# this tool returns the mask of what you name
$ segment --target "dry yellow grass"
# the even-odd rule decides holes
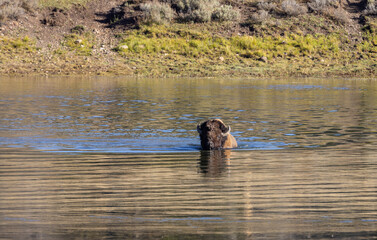
[[[69,8],[73,5],[76,4],[80,5],[84,5],[90,1],[91,0],[39,0],[39,5],[42,7],[50,7],[65,8]]]

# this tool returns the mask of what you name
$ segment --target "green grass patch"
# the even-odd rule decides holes
[[[8,53],[12,54],[17,53],[19,54],[26,53],[34,52],[36,50],[35,41],[26,36],[26,37],[21,38],[1,37],[0,38],[0,52],[3,53]]]
[[[90,0],[39,0],[39,5],[42,7],[54,7],[64,9],[65,7],[65,9],[69,8],[74,5],[80,5],[85,6]]]
[[[270,59],[275,58],[298,57],[309,56],[326,57],[328,58],[336,56],[339,52],[341,42],[338,35],[331,35],[327,36],[321,35],[316,36],[310,35],[304,35],[291,34],[286,36],[270,37],[272,36],[262,37],[239,36],[231,38],[231,44],[233,51],[234,51],[245,57],[258,57],[265,56]]]
[[[151,55],[172,54],[188,57],[199,57],[207,59],[217,59],[220,57],[231,59],[238,58],[252,59],[256,60],[263,56],[271,59],[293,57],[313,56],[329,58],[333,58],[338,56],[341,50],[341,39],[338,34],[322,35],[305,35],[291,34],[284,36],[269,36],[265,37],[247,36],[243,36],[223,37],[204,32],[198,32],[185,29],[180,29],[176,27],[156,26],[145,26],[140,29],[127,32],[122,38],[116,49],[122,56],[147,54]]]
[[[358,43],[357,49],[361,52],[366,54],[366,56],[371,57],[376,57],[377,49],[377,19],[366,17],[366,22],[362,30],[363,30],[363,40],[359,45]]]
[[[143,26],[137,30],[130,30],[119,36],[119,44],[114,50],[118,52],[135,71],[137,74],[148,75],[182,74],[192,76],[208,76],[220,74],[230,75],[255,74],[265,75],[267,73],[274,75],[293,75],[297,73],[304,75],[318,74],[324,72],[342,72],[333,66],[345,66],[355,61],[349,49],[344,48],[344,42],[346,38],[337,33],[327,34],[304,34],[292,33],[284,35],[254,36],[222,36],[206,31],[201,32],[189,29],[182,25],[177,24],[168,26],[154,25]]]
[[[69,51],[75,51],[77,55],[82,56],[88,56],[92,54],[93,47],[95,43],[95,39],[93,35],[93,34],[88,33],[80,34],[73,33],[71,34],[65,35],[62,44],[63,46],[68,48]]]

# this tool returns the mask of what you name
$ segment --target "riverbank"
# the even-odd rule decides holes
[[[145,76],[283,76],[357,76],[368,77],[375,76],[377,69],[377,20],[372,16],[366,15],[359,9],[355,9],[357,2],[343,2],[333,6],[333,13],[327,12],[306,10],[305,14],[291,15],[283,12],[279,6],[265,12],[269,14],[260,20],[262,12],[260,2],[246,1],[242,3],[230,1],[223,1],[240,13],[236,20],[203,22],[172,20],[167,23],[158,23],[151,21],[145,21],[145,14],[140,7],[145,1],[113,1],[105,2],[94,0],[84,4],[61,8],[47,7],[40,8],[27,12],[16,19],[10,19],[2,23],[0,30],[0,75],[31,75],[35,74],[52,75],[122,75]]]

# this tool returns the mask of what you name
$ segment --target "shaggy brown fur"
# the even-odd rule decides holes
[[[205,150],[219,149],[230,148],[237,148],[237,143],[234,137],[230,133],[230,126],[227,127],[220,119],[212,119],[202,123],[197,126],[197,130],[200,136],[202,149]]]

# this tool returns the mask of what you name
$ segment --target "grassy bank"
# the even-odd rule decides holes
[[[120,1],[106,12],[106,18],[102,22],[97,19],[90,19],[90,11],[99,7],[95,3],[101,1],[79,0],[40,0],[38,11],[43,12],[38,17],[49,16],[48,23],[56,23],[46,27],[42,25],[34,30],[24,31],[28,26],[18,19],[13,21],[17,27],[10,28],[0,36],[0,74],[119,74],[149,76],[328,76],[375,76],[377,69],[377,21],[374,17],[362,16],[362,24],[351,26],[357,31],[350,31],[345,23],[345,18],[341,21],[328,14],[305,14],[297,16],[270,12],[269,18],[260,19],[255,14],[261,14],[260,7],[253,2],[244,6],[255,6],[256,11],[249,16],[245,16],[241,9],[238,13],[229,5],[216,5],[220,10],[214,11],[208,18],[194,18],[187,14],[175,15],[165,18],[152,16],[150,9],[145,13],[148,6],[141,5],[147,1]],[[51,7],[65,9],[56,13],[48,15]],[[59,16],[67,20],[62,23],[55,19]],[[47,38],[42,40],[41,33],[45,32]],[[55,35],[48,39],[51,30]],[[44,19],[35,19],[42,24]],[[3,26],[12,26],[10,21]],[[99,15],[93,10],[92,16]],[[27,14],[28,20],[34,16]],[[103,8],[107,3],[101,3]],[[58,41],[54,40],[58,35]]]
[[[375,74],[377,68],[376,61],[376,50],[375,37],[371,37],[371,33],[366,33],[367,38],[351,49],[345,44],[342,36],[336,33],[329,35],[305,35],[290,34],[285,36],[273,37],[234,36],[229,38],[214,36],[209,33],[204,33],[172,27],[150,26],[145,26],[138,30],[129,31],[119,36],[119,42],[114,49],[113,62],[104,62],[100,53],[94,53],[95,37],[88,34],[84,35],[70,34],[65,36],[59,48],[46,51],[36,47],[36,41],[28,38],[16,38],[0,37],[0,62],[9,70],[9,74],[25,73],[70,74],[104,74],[108,73],[153,76],[170,76],[174,75],[191,76],[243,75],[264,76],[310,76],[343,75],[356,76],[360,75],[367,76]]]
[[[71,7],[74,5],[79,5],[84,6],[91,0],[38,0],[38,5],[43,8],[47,7],[60,8],[66,9]]]
[[[197,32],[186,25],[183,29],[181,25],[167,26],[143,26],[138,30],[132,30],[121,35],[119,43],[115,49],[133,68],[138,68],[137,73],[144,74],[160,75],[185,72],[191,75],[236,74],[270,75],[368,75],[375,72],[376,64],[376,27],[363,32],[363,41],[352,46],[348,42],[348,36],[343,32],[336,32],[329,34],[306,34],[288,33],[284,35],[268,35],[263,37],[253,36],[238,36],[224,37],[208,32]]]

